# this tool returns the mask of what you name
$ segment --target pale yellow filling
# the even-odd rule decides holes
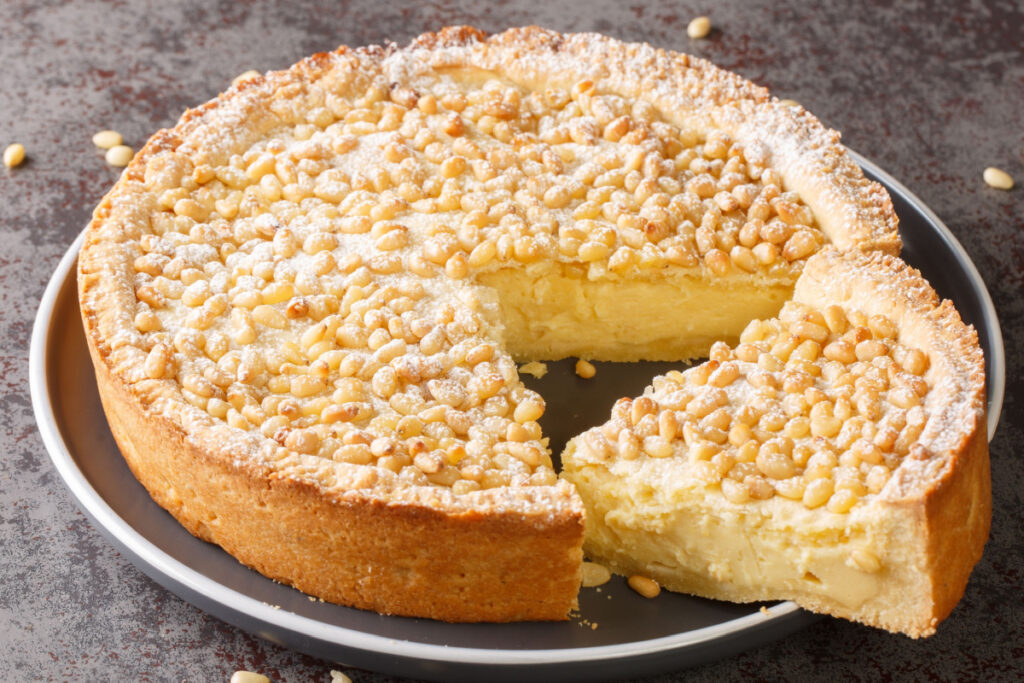
[[[876,520],[802,510],[779,498],[739,506],[724,504],[717,495],[706,495],[699,481],[669,481],[660,477],[625,477],[599,465],[576,466],[570,454],[563,476],[579,488],[587,508],[587,538],[584,551],[623,575],[642,574],[651,577],[670,590],[719,599],[742,602],[775,599],[796,599],[802,603],[838,603],[851,612],[878,598],[893,569],[885,559],[887,544]]]
[[[656,280],[633,279],[593,280],[571,266],[551,262],[518,269],[504,269],[479,275],[479,281],[496,290],[505,331],[504,342],[511,355],[520,360],[555,360],[571,356],[619,362],[679,360],[705,356],[715,340],[735,341],[749,320],[772,318],[792,293],[792,286],[780,278],[772,281],[747,275],[717,278],[713,281],[679,274]]]

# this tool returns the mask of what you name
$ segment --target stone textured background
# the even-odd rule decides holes
[[[216,1],[146,2],[4,0],[0,5],[0,147],[19,140],[29,149],[25,165],[0,175],[0,680],[225,680],[238,668],[259,670],[278,681],[328,681],[330,665],[262,641],[206,615],[153,583],[117,554],[84,517],[52,467],[35,426],[29,399],[27,363],[31,324],[48,276],[116,175],[89,142],[94,131],[115,127],[137,148],[157,128],[170,125],[185,108],[214,96],[243,70],[283,68],[311,52],[391,40],[403,43],[423,31],[463,22],[489,30],[535,23],[564,31],[595,31],[701,55],[801,103],[843,134],[845,142],[899,178],[947,223],[978,266],[999,312],[1007,347],[1007,392],[1001,425],[992,445],[994,515],[991,539],[962,602],[933,638],[918,642],[826,618],[785,641],[683,673],[667,673],[648,681],[739,679],[1016,679],[1024,675],[1024,536],[1022,526],[1024,387],[1020,341],[1024,328],[1024,187],[1005,192],[989,189],[980,181],[983,167],[997,164],[1024,183],[1024,7],[1019,1],[812,3],[773,0],[709,2],[445,2]],[[707,40],[691,42],[684,33],[689,18],[709,11],[717,30]],[[391,681],[374,673],[349,670],[356,681]]]

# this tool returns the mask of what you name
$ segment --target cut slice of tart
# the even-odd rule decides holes
[[[79,260],[79,294],[85,330],[110,426],[132,470],[156,500],[188,528],[266,575],[328,600],[387,613],[460,621],[566,618],[578,590],[584,520],[582,504],[570,485],[557,480],[538,421],[545,403],[519,381],[513,358],[681,359],[704,354],[716,338],[735,339],[749,318],[772,316],[787,298],[808,257],[830,242],[841,249],[899,251],[895,214],[883,188],[867,180],[830,131],[805,112],[780,105],[763,89],[696,58],[593,35],[564,35],[531,27],[491,36],[463,27],[422,36],[406,48],[372,47],[312,56],[287,70],[243,81],[150,139],[94,214]]]
[[[808,609],[919,637],[929,635],[959,600],[987,537],[990,519],[990,478],[986,435],[983,358],[973,328],[965,326],[949,301],[941,302],[926,281],[899,259],[878,254],[841,254],[829,248],[810,258],[779,318],[750,322],[736,347],[716,343],[707,363],[656,378],[641,397],[617,401],[610,420],[570,441],[562,458],[564,478],[573,483],[587,508],[586,554],[620,574],[649,576],[671,590],[731,601],[789,599]]]

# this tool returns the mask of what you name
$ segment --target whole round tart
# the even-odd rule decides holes
[[[343,48],[237,85],[152,137],[94,213],[79,260],[80,305],[105,412],[126,461],[154,498],[187,528],[266,575],[329,601],[389,613],[455,621],[565,619],[579,588],[586,509],[574,486],[557,478],[539,422],[545,401],[520,383],[515,361],[581,357],[606,360],[685,359],[704,356],[717,340],[735,344],[750,319],[771,319],[789,298],[808,259],[826,248],[841,263],[861,252],[899,252],[895,215],[884,189],[866,179],[830,131],[802,109],[783,106],[764,90],[699,59],[594,35],[563,35],[532,27],[489,36],[464,26],[422,36],[407,47]],[[949,425],[973,444],[977,424],[962,420]],[[725,479],[706,486],[726,493]]]

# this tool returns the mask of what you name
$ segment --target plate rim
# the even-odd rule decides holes
[[[450,646],[398,639],[328,623],[269,605],[218,582],[162,551],[113,510],[78,468],[60,432],[47,386],[46,360],[57,300],[74,268],[85,233],[84,229],[67,249],[46,286],[33,325],[29,352],[29,381],[33,411],[47,453],[78,504],[110,538],[159,575],[189,591],[226,608],[294,634],[373,654],[460,665],[521,666],[636,659],[676,651],[739,634],[774,621],[785,621],[802,610],[794,603],[786,600],[759,611],[718,624],[661,637],[619,644],[545,649],[505,649]],[[909,189],[867,158],[849,149],[854,159],[926,218],[961,262],[981,299],[983,318],[992,322],[994,356],[991,360],[994,409],[988,413],[988,438],[992,440],[1001,412],[1005,389],[1005,353],[1001,329],[988,289],[966,251],[941,219]]]

